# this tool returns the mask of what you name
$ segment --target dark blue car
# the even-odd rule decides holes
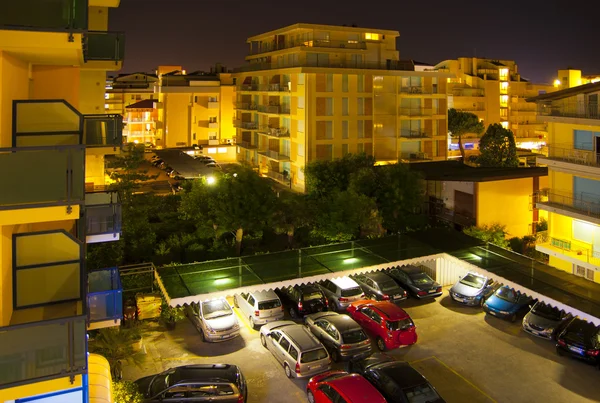
[[[518,316],[525,313],[529,309],[529,305],[533,300],[532,298],[513,289],[508,286],[503,286],[496,291],[492,296],[487,299],[483,306],[484,311],[489,314],[503,319],[507,319],[515,322]]]

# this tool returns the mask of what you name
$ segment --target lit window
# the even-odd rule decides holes
[[[508,91],[509,83],[507,82],[501,82],[500,85],[500,91],[502,94],[506,94]]]
[[[208,148],[207,151],[208,154],[216,154],[217,152],[217,148]]]
[[[380,39],[380,35],[376,33],[365,33],[365,39],[367,40],[371,40],[376,41]]]
[[[218,153],[227,153],[227,148],[223,147],[222,148],[218,148]]]
[[[508,105],[508,99],[509,99],[508,95],[501,95],[500,98],[500,106],[503,107],[507,107]]]
[[[508,74],[509,70],[506,68],[501,68],[503,69],[499,69],[499,78],[501,81],[508,80]]]
[[[105,109],[109,109],[109,104],[106,104],[104,105]]]
[[[502,127],[506,128],[504,129],[509,129],[509,122],[505,121],[503,122],[501,122]]]
[[[105,98],[107,101],[110,97],[110,94],[106,93],[105,94]]]

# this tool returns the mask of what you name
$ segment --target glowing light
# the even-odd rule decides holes
[[[216,279],[214,282],[215,285],[222,285],[230,283],[232,281],[231,278],[219,278],[221,279]],[[217,300],[213,300],[215,301],[211,301],[211,304],[215,304],[221,301]]]
[[[138,144],[139,142],[139,140],[134,140],[134,144]]]
[[[476,260],[482,260],[482,257],[479,256],[472,253],[471,252],[471,257]]]
[[[561,81],[557,79],[554,82],[554,87],[559,87],[561,85]]]
[[[343,262],[345,264],[351,264],[356,262],[359,260],[356,258],[346,258],[348,259],[344,259]]]
[[[207,184],[212,185],[216,182],[216,181],[215,177],[211,176],[208,176],[206,179]]]
[[[234,172],[233,177],[237,177],[238,175],[239,174],[235,173]]]

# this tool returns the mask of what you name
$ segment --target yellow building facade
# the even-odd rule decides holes
[[[592,83],[600,82],[600,74],[592,75],[582,75],[582,71],[577,69],[559,69],[557,75],[557,77],[554,81],[554,87],[560,90],[579,86]]]
[[[550,255],[550,264],[558,268],[596,282],[600,282],[600,201],[600,112],[598,99],[600,95],[600,83],[591,83],[584,85],[568,88],[546,95],[539,96],[533,99],[537,104],[539,119],[548,124],[548,132],[549,144],[547,157],[538,157],[538,163],[547,165],[549,169],[549,188],[537,195],[537,206],[549,213],[549,228],[547,232],[539,234],[536,249]]]
[[[412,64],[401,62],[396,45],[397,31],[311,24],[296,24],[249,38],[250,53],[246,58],[247,64],[234,72],[236,83],[235,114],[233,122],[237,130],[236,140],[238,159],[259,168],[262,174],[300,191],[305,189],[304,168],[310,161],[337,158],[349,153],[364,152],[383,162],[416,162],[446,159],[447,143],[447,110],[446,79],[451,75],[434,72],[414,71]]]
[[[104,155],[117,153],[121,145],[121,116],[104,114],[104,90],[107,71],[119,70],[123,59],[124,37],[122,33],[108,32],[108,8],[118,6],[118,0],[75,0],[62,6],[44,7],[33,1],[7,2],[0,7],[0,165],[7,174],[0,179],[4,191],[0,192],[0,363],[0,402],[12,402],[19,399],[48,402],[87,401],[91,396],[112,401],[110,388],[99,388],[94,392],[90,392],[88,375],[93,366],[96,376],[110,379],[110,372],[97,368],[87,357],[88,306],[87,291],[88,281],[85,266],[85,247],[87,243],[118,239],[120,232],[120,206],[117,195],[105,191]]]
[[[448,80],[448,104],[450,108],[473,113],[487,126],[491,124],[497,123],[513,131],[518,148],[534,150],[541,150],[546,144],[546,134],[544,122],[537,122],[535,105],[527,103],[525,99],[557,90],[552,84],[534,84],[523,78],[519,73],[517,64],[513,61],[476,58],[459,58],[455,60],[446,60],[437,64],[432,70],[452,73],[453,77]],[[473,134],[463,137],[467,153],[477,153],[480,136]],[[459,157],[458,140],[452,139],[449,153],[450,157]]]

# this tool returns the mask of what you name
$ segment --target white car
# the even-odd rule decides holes
[[[231,307],[225,298],[220,298],[191,304],[186,306],[186,314],[201,334],[204,341],[211,342],[217,342],[229,340],[239,336],[240,330],[238,320]]]
[[[239,309],[244,317],[248,318],[249,323],[253,328],[271,322],[282,319],[284,315],[284,308],[279,298],[273,290],[256,292],[236,294],[234,297],[234,306]]]

